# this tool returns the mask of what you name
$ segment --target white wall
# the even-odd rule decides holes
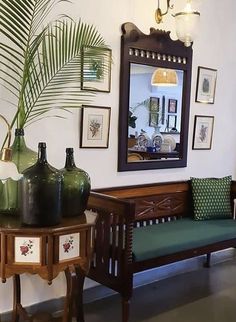
[[[236,44],[234,40],[236,31],[236,24],[234,14],[236,10],[236,2],[232,0],[219,1],[209,0],[192,0],[201,11],[201,23],[199,36],[194,45],[190,122],[189,133],[188,167],[180,169],[157,170],[117,173],[117,150],[119,91],[120,27],[122,23],[129,21],[133,22],[144,32],[149,33],[149,27],[157,27],[154,18],[157,0],[146,1],[140,0],[72,0],[74,5],[70,6],[62,3],[64,13],[68,13],[76,19],[80,17],[85,21],[96,25],[113,52],[112,82],[111,93],[107,94],[99,94],[94,100],[93,105],[110,106],[112,111],[111,118],[110,140],[108,149],[79,149],[79,112],[74,112],[67,120],[49,119],[34,125],[26,130],[26,139],[29,146],[36,150],[38,141],[47,141],[49,162],[56,167],[60,168],[64,166],[65,154],[65,148],[69,146],[74,147],[76,164],[90,173],[93,188],[146,183],[158,181],[167,181],[187,179],[191,176],[222,176],[230,174],[236,177],[236,146],[235,142],[236,132],[235,122],[236,116],[235,108],[236,86],[236,78],[234,74],[236,63]],[[26,276],[23,280],[23,304],[27,305],[63,295],[65,283],[63,277],[58,278],[50,287],[36,276],[32,277]],[[218,76],[215,101],[215,105],[210,105],[195,103],[195,94],[197,70],[198,65],[218,69]],[[215,116],[215,123],[212,149],[208,151],[197,151],[191,149],[192,143],[193,123],[195,114]],[[11,280],[0,286],[0,313],[11,309]],[[159,26],[163,29],[174,31],[173,19],[170,15],[165,18],[165,23]],[[10,119],[12,108],[1,102],[0,112]],[[183,8],[184,0],[174,0],[176,10]],[[1,98],[7,98],[4,90],[0,88]]]

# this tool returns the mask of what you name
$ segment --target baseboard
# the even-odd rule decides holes
[[[204,255],[199,257],[194,258],[171,264],[155,269],[136,274],[134,278],[134,287],[139,287],[143,285],[147,284],[170,277],[203,268]],[[29,314],[33,314],[39,311],[44,311],[56,315],[63,310],[64,297],[53,299],[32,305],[26,308]],[[115,292],[101,285],[98,285],[84,290],[84,303],[90,303],[115,294]],[[212,263],[213,265],[224,261],[229,260],[236,256],[235,248],[222,251],[218,252],[212,254]],[[0,315],[0,322],[11,321],[11,312],[7,312]]]

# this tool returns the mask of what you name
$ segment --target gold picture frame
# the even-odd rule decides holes
[[[81,77],[81,90],[85,90],[101,92],[110,92],[111,86],[111,69],[112,53],[110,49],[106,48],[102,48],[90,46],[85,46],[82,48]]]
[[[210,150],[212,145],[212,141],[214,122],[214,116],[195,115],[194,126],[193,138],[192,149],[195,150]]]
[[[109,140],[110,119],[111,107],[91,106],[85,106],[85,104],[82,108],[81,127],[80,144],[80,148],[108,148]]]
[[[215,98],[216,83],[217,77],[217,70],[200,66],[198,68],[197,82],[196,93],[195,101],[201,103],[210,104],[214,104]]]

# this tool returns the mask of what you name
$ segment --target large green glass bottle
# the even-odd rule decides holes
[[[23,177],[20,181],[20,190],[19,205],[22,224],[33,226],[39,226],[41,227],[57,225],[61,219],[61,187],[62,177],[59,171],[53,167],[47,162],[46,149],[46,143],[40,142],[38,146],[38,159],[36,163],[22,172]]]
[[[73,148],[66,148],[66,158],[65,167],[60,171],[63,176],[62,187],[62,217],[70,217],[79,215],[83,214],[86,209],[91,187],[89,175],[82,169],[76,167],[74,160]]]
[[[12,160],[16,165],[20,174],[27,168],[33,165],[37,160],[37,152],[30,149],[26,146],[24,135],[24,129],[15,129],[15,138],[13,143],[11,147],[12,151]],[[8,179],[5,184],[0,183],[0,212],[4,213],[17,214],[19,209],[18,200],[18,194],[19,182],[11,179]]]

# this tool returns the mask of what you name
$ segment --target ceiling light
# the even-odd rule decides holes
[[[178,84],[178,79],[176,71],[172,69],[157,68],[154,72],[152,76],[151,83],[152,86],[177,86]]]

